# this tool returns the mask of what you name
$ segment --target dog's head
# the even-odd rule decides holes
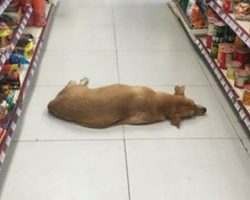
[[[175,93],[174,95],[176,96],[175,101],[176,99],[176,104],[175,109],[173,113],[173,116],[171,116],[172,120],[172,124],[177,126],[178,127],[179,127],[180,121],[182,118],[186,118],[198,116],[203,115],[205,114],[207,110],[205,107],[195,103],[193,100],[186,97],[185,98],[184,90],[185,92],[185,87],[183,86],[176,86],[175,89]]]

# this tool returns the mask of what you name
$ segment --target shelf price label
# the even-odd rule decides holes
[[[2,151],[0,155],[0,162],[3,163],[6,155],[4,151]]]
[[[231,90],[228,94],[231,100],[234,100],[234,95],[232,91]]]
[[[3,13],[4,9],[2,5],[0,8],[0,13]]]
[[[230,19],[228,16],[226,16],[225,21],[227,24],[230,24],[231,20]]]
[[[245,43],[247,41],[248,37],[244,32],[243,34],[242,39]]]
[[[237,35],[240,36],[241,36],[242,32],[241,28],[238,28],[236,31]]]
[[[248,118],[246,117],[244,120],[244,122],[248,128],[250,128],[249,125],[250,127],[250,122]]]
[[[11,125],[11,129],[13,132],[16,128],[16,123],[14,122],[13,121]]]
[[[236,109],[238,111],[239,111],[241,107],[237,101],[234,103],[235,110]]]
[[[18,107],[16,113],[18,117],[20,117],[22,110],[21,111],[20,107]]]
[[[221,79],[221,85],[224,87],[226,83],[224,79]]]
[[[229,86],[226,84],[224,88],[227,93],[229,90]]]
[[[247,46],[250,47],[250,38],[248,38],[248,40],[246,42]]]
[[[9,135],[6,140],[6,145],[9,146],[11,142],[11,137]]]
[[[242,120],[243,119],[246,117],[246,116],[245,112],[242,110],[240,110],[239,114]]]

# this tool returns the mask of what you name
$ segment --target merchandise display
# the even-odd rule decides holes
[[[44,40],[47,28],[46,24],[50,22],[55,5],[53,4],[46,3],[45,0],[34,1],[13,1],[7,0],[0,3],[0,7],[3,8],[0,19],[0,45],[1,49],[0,58],[0,143],[0,168],[4,160],[7,149],[10,143],[12,134],[15,128],[17,120],[21,113],[21,107],[24,96],[28,86],[37,66],[38,59],[40,54],[42,45]],[[42,28],[36,28],[37,26]]]
[[[230,0],[224,0],[220,1],[212,0],[208,2],[208,7],[206,12],[208,29],[206,35],[192,36],[191,37],[214,74],[233,104],[240,117],[250,131],[250,109],[249,96],[250,74],[249,65],[250,67],[250,23],[247,21],[250,13],[249,10],[250,2],[241,0],[234,1]]]

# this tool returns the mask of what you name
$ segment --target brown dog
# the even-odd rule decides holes
[[[66,87],[48,104],[48,108],[49,112],[56,116],[65,120],[74,122],[80,125],[93,128],[104,128],[119,124],[147,124],[162,121],[166,119],[170,119],[172,125],[179,127],[181,119],[184,118],[202,115],[206,112],[206,108],[195,104],[193,100],[189,99],[184,96],[184,86],[176,86],[174,95],[162,92],[156,92],[149,88],[145,87],[131,86],[119,84],[93,89],[87,88],[88,79],[84,78],[79,85],[72,81],[70,81]]]

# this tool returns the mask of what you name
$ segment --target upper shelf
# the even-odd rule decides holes
[[[0,0],[0,16],[8,6],[10,4],[11,0]]]
[[[241,21],[237,20],[235,20],[234,14],[225,14],[222,8],[215,0],[211,0],[208,4],[221,18],[226,24],[230,26],[230,27],[241,39],[250,49],[250,33],[249,35],[250,27],[250,23],[248,22]]]

